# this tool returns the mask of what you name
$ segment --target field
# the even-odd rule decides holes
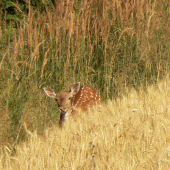
[[[159,169],[165,170],[170,168],[170,136],[169,132],[170,126],[170,107],[169,103],[170,97],[170,81],[169,77],[155,85],[149,86],[146,90],[140,89],[138,92],[133,89],[127,89],[127,95],[115,100],[108,100],[107,104],[104,105],[101,113],[97,112],[86,115],[82,113],[78,116],[76,122],[71,122],[62,129],[55,125],[51,128],[47,128],[42,135],[38,135],[36,131],[32,133],[27,128],[25,123],[24,127],[29,139],[16,147],[16,153],[14,154],[4,147],[0,160],[0,167],[3,169],[45,169],[49,170],[58,169],[124,169],[128,170]]]
[[[170,63],[170,5],[169,0],[98,0],[70,0],[66,1],[54,0],[29,0],[25,1],[3,0],[0,4],[0,169],[154,169],[169,169],[170,146],[169,123],[169,107],[170,85],[169,81]],[[87,114],[81,113],[76,122],[71,122],[62,129],[58,128],[59,112],[55,102],[46,96],[43,90],[44,86],[55,89],[57,93],[62,90],[68,90],[75,82],[81,82],[81,85],[90,85],[99,91],[104,101],[104,105],[101,113],[97,112]]]

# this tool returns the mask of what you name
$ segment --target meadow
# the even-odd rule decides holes
[[[50,128],[46,128],[43,134],[38,135],[36,131],[30,132],[25,123],[24,127],[28,137],[26,141],[18,145],[17,146],[15,155],[4,147],[0,159],[0,165],[1,169],[49,169],[53,170],[62,169],[115,169],[137,170],[150,169],[156,170],[158,169],[165,170],[170,168],[170,136],[169,132],[170,128],[170,107],[169,103],[170,97],[170,80],[168,76],[167,78],[156,85],[152,85],[145,91],[141,88],[138,92],[133,89],[126,89],[129,94],[115,100],[108,100],[106,104],[103,107],[102,112],[92,112],[87,115],[82,113],[78,116],[76,121],[65,124],[64,128],[60,128],[56,125]]]
[[[170,31],[170,5],[168,0],[101,0],[97,1],[91,0],[71,0],[65,1],[51,0],[26,1],[2,0],[0,4],[0,128],[0,169],[102,169],[169,169],[169,104],[170,43],[169,39]],[[62,90],[68,90],[76,82],[96,88],[100,93],[104,101],[103,111],[92,113],[87,116],[82,113],[76,123],[71,123],[62,130],[58,128],[59,114],[56,103],[44,94],[43,87],[49,87],[55,89],[57,93]]]

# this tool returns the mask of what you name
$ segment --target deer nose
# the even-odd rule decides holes
[[[65,113],[66,111],[66,107],[61,107],[58,109],[62,112],[60,113]]]

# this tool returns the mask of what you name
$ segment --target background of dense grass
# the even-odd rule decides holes
[[[126,87],[132,86],[137,89],[141,86],[145,87],[149,84],[155,82],[163,77],[169,72],[170,64],[170,47],[169,39],[170,31],[170,8],[168,0],[157,1],[155,0],[131,0],[127,1],[113,0],[106,0],[92,1],[82,0],[56,1],[52,3],[48,1],[39,2],[37,6],[29,1],[22,3],[16,2],[2,1],[0,10],[0,117],[1,121],[0,134],[0,143],[10,142],[14,145],[19,141],[25,137],[25,131],[22,125],[26,124],[28,129],[33,130],[37,130],[40,134],[43,129],[56,123],[58,119],[56,104],[51,100],[45,97],[42,88],[48,86],[59,91],[64,88],[68,90],[71,85],[78,81],[83,85],[87,84],[98,89],[105,100],[109,98],[112,99],[122,95]],[[8,7],[12,7],[13,13],[9,15]]]

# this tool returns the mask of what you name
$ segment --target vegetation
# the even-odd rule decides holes
[[[43,169],[47,170],[66,169],[122,169],[137,170],[154,169],[168,170],[170,167],[170,137],[169,133],[170,123],[170,107],[169,103],[170,97],[170,81],[169,77],[156,85],[148,86],[147,92],[141,89],[138,92],[132,89],[126,89],[129,95],[125,95],[113,101],[110,100],[100,113],[96,111],[88,115],[84,115],[83,113],[78,117],[76,122],[71,122],[62,129],[62,130],[54,125],[52,128],[47,128],[42,135],[37,135],[36,131],[32,133],[25,124],[24,127],[28,136],[28,140],[18,145],[16,154],[10,153],[10,147],[6,144],[0,158],[0,166],[4,169]]]
[[[3,0],[0,4],[0,122],[0,142],[3,148],[8,142],[14,149],[16,144],[27,137],[25,125],[30,132],[37,131],[38,134],[42,134],[46,128],[53,127],[58,121],[58,115],[55,102],[47,98],[43,92],[42,88],[46,86],[53,88],[57,91],[64,89],[68,90],[75,82],[80,81],[82,86],[86,84],[94,87],[99,90],[104,100],[120,98],[126,93],[125,89],[132,87],[138,90],[141,88],[146,89],[150,85],[159,81],[169,73],[170,65],[170,45],[169,41],[170,29],[170,8],[168,0],[157,1],[155,0],[131,0],[121,1],[116,0],[112,1],[104,0],[95,1],[91,0],[81,0],[59,1],[39,0],[37,4],[32,1],[15,1]]]

